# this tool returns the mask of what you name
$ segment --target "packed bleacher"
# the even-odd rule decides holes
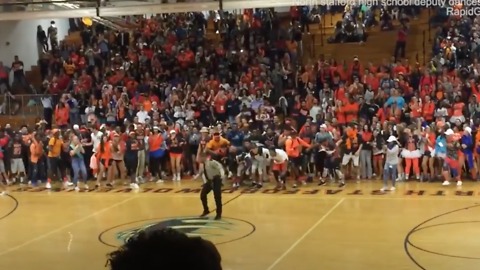
[[[162,183],[166,180],[179,181],[190,177],[200,178],[196,155],[204,148],[215,148],[215,157],[224,162],[234,187],[247,184],[259,189],[269,180],[274,161],[259,153],[258,148],[285,151],[291,164],[285,174],[291,176],[293,187],[314,182],[320,185],[330,185],[328,179],[344,187],[346,178],[361,181],[378,178],[385,180],[383,189],[395,189],[395,182],[409,180],[428,181],[441,180],[446,186],[453,178],[460,186],[467,175],[476,181],[480,136],[476,131],[479,121],[477,56],[478,18],[452,18],[445,24],[440,26],[433,43],[432,60],[425,66],[404,59],[368,64],[368,59],[353,55],[351,62],[346,65],[327,60],[308,59],[302,52],[302,36],[309,31],[305,26],[316,14],[304,16],[299,6],[299,16],[292,16],[292,23],[286,26],[272,9],[245,10],[243,14],[213,13],[215,35],[207,36],[209,15],[201,13],[159,15],[148,18],[131,16],[128,20],[137,26],[132,32],[116,32],[101,26],[83,27],[81,34],[83,46],[76,47],[60,42],[58,50],[46,52],[41,60],[44,81],[41,92],[48,93],[41,100],[44,107],[44,117],[36,126],[23,127],[19,130],[4,128],[0,135],[4,167],[0,172],[6,182],[50,186],[60,179],[66,188],[81,189],[81,180],[88,190],[87,180],[96,177],[96,187],[117,185],[116,179],[126,180],[135,189],[147,181]],[[421,11],[414,9],[397,18],[403,24],[416,17]],[[349,12],[349,20],[365,21],[370,14]],[[285,178],[273,173],[279,188],[286,188]]]

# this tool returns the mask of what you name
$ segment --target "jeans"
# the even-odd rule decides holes
[[[369,178],[369,180],[372,176],[372,151],[370,150],[366,150],[362,149],[360,152],[360,164],[361,178],[364,179]]]
[[[48,157],[47,163],[48,165],[48,176],[52,181],[61,180],[61,176],[59,173],[59,169],[60,158],[58,157]]]
[[[136,176],[139,177],[143,177],[145,168],[146,160],[146,151],[144,150],[139,150],[138,153],[138,163],[136,169]]]
[[[36,185],[38,180],[40,179],[39,174],[39,163],[38,161],[36,162],[30,162],[29,179],[31,180],[32,184]]]
[[[392,187],[394,187],[397,176],[397,164],[391,164],[385,163],[384,168],[384,174],[383,176],[384,186],[388,186],[388,180],[390,179],[392,182]]]
[[[87,172],[85,164],[83,158],[72,158],[71,160],[71,164],[74,176],[73,177],[73,184],[76,186],[78,183],[79,178],[82,177],[82,179],[85,183],[87,180]]]

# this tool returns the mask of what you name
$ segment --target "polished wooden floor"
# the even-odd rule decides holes
[[[8,196],[0,197],[0,269],[28,270],[33,269],[66,270],[103,269],[106,261],[106,254],[122,243],[132,230],[155,224],[189,230],[192,235],[200,235],[216,243],[223,257],[224,270],[265,270],[370,269],[427,269],[431,270],[478,269],[480,264],[480,223],[479,184],[466,182],[461,189],[454,186],[443,187],[438,183],[400,183],[396,191],[383,193],[377,190],[382,186],[379,182],[350,183],[342,191],[334,186],[319,187],[311,184],[299,189],[276,193],[268,188],[253,193],[247,189],[233,191],[224,189],[224,219],[220,222],[199,219],[195,216],[202,211],[198,197],[199,182],[185,181],[180,184],[148,184],[144,190],[134,192],[127,188],[85,192],[30,190],[13,187]],[[213,209],[213,198],[209,197]]]

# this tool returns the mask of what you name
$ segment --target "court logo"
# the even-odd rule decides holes
[[[171,228],[179,231],[191,236],[198,236],[211,241],[217,245],[223,244],[239,240],[247,237],[254,233],[255,227],[252,223],[243,220],[225,217],[218,221],[204,217],[173,217],[175,218],[155,219],[143,220],[119,225],[106,230],[99,235],[99,241],[108,246],[117,247],[123,244],[133,237],[143,231],[147,233],[166,228]]]

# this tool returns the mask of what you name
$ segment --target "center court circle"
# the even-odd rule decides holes
[[[244,220],[232,218],[224,217],[220,220],[214,220],[206,217],[188,216],[184,217],[177,217],[141,220],[118,225],[110,228],[104,231],[98,236],[98,240],[105,245],[112,247],[118,247],[122,245],[131,238],[143,231],[150,232],[167,228],[171,228],[177,230],[190,236],[198,236],[210,241],[217,245],[223,244],[239,240],[247,237],[254,233],[256,229],[254,224]]]
[[[441,256],[468,259],[480,260],[480,256],[478,254],[477,246],[476,238],[469,238],[469,236],[476,236],[480,235],[480,221],[460,221],[456,222],[441,223],[422,227],[412,232],[408,238],[408,243],[413,247],[422,251]],[[443,239],[445,234],[448,234],[448,244]],[[422,241],[423,234],[429,241]],[[455,255],[454,251],[458,251],[459,253]],[[472,239],[472,241],[468,241],[465,239]],[[467,245],[471,242],[471,246]]]

